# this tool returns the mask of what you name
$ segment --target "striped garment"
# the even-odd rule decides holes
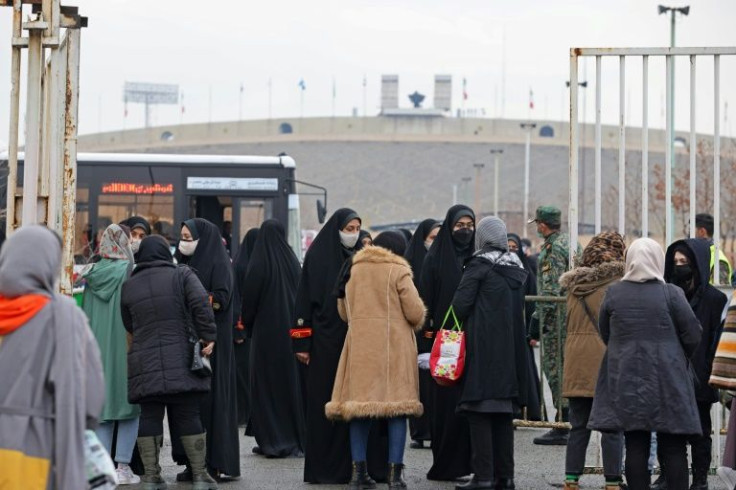
[[[730,303],[728,309],[724,327],[716,352],[710,379],[709,384],[716,388],[732,390],[736,389],[736,290]]]

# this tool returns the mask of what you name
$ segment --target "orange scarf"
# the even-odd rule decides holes
[[[28,322],[32,318],[50,301],[49,297],[37,294],[30,294],[12,298],[7,298],[0,295],[0,336],[9,334]]]

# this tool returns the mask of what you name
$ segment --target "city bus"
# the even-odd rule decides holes
[[[151,223],[152,233],[164,236],[174,246],[178,238],[181,222],[192,217],[205,218],[218,225],[232,257],[237,253],[240,242],[249,228],[260,226],[264,220],[272,218],[281,222],[287,230],[287,237],[297,256],[301,258],[301,244],[298,203],[295,177],[296,163],[290,156],[248,156],[168,154],[78,153],[77,158],[77,177],[75,241],[75,263],[85,263],[94,252],[100,234],[110,224],[120,222],[132,216],[142,216]],[[4,210],[6,203],[7,153],[0,155],[0,175],[2,190],[0,205]],[[23,154],[19,154],[18,187],[23,185]]]

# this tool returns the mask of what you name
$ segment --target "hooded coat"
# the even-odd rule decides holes
[[[61,241],[52,231],[40,226],[25,226],[14,233],[4,245],[0,257],[0,326],[4,328],[11,324],[15,330],[0,335],[0,372],[5,373],[0,379],[0,488],[76,490],[87,488],[84,453],[84,431],[96,426],[104,401],[104,383],[99,348],[87,324],[87,318],[71,299],[54,293],[61,269]],[[43,296],[44,306],[30,317],[20,316],[9,300],[22,298],[29,295]]]
[[[388,418],[400,416],[420,416],[423,410],[419,397],[416,341],[414,331],[423,327],[425,308],[413,283],[411,269],[405,259],[379,246],[369,246],[357,253],[353,259],[350,279],[347,284],[345,298],[338,299],[338,310],[341,318],[348,323],[349,327],[337,370],[331,401],[325,405],[325,413],[329,419],[348,420],[356,418]]]
[[[211,358],[213,372],[211,390],[201,410],[202,421],[207,432],[207,460],[208,468],[233,476],[240,476],[240,457],[237,418],[236,382],[235,361],[233,351],[233,319],[232,308],[233,276],[231,260],[224,246],[219,228],[212,223],[202,218],[195,218],[183,222],[192,233],[192,238],[199,241],[193,255],[189,256],[179,256],[179,261],[191,267],[210,296],[215,315],[217,330],[216,345]],[[182,463],[186,462],[185,454],[178,437],[173,437],[172,449],[175,461]]]
[[[419,293],[427,308],[427,318],[418,347],[420,352],[430,352],[436,332],[441,328],[444,317],[452,301],[463,274],[463,264],[472,254],[474,250],[473,240],[466,244],[457,243],[453,236],[453,227],[463,216],[476,217],[469,207],[457,204],[449,209],[439,232],[425,258],[420,279]],[[430,400],[431,411],[430,415],[433,463],[427,475],[427,479],[449,481],[472,473],[470,462],[471,456],[470,434],[467,419],[456,414],[456,408],[463,391],[462,385],[448,387],[440,386],[435,383],[431,386]]]
[[[564,355],[562,396],[569,398],[576,397],[593,398],[599,370],[606,348],[598,332],[598,316],[603,299],[609,286],[620,280],[624,272],[624,262],[606,262],[593,267],[578,267],[564,274],[560,279],[560,284],[567,292],[567,332]]]
[[[293,308],[300,271],[298,259],[286,240],[285,230],[277,220],[266,220],[262,225],[252,252],[242,288],[242,317],[244,326],[252,337],[250,360],[250,386],[252,398],[251,413],[253,434],[262,453],[267,456],[280,457],[303,454],[305,423],[297,361],[291,349],[290,326],[293,316]]]
[[[696,376],[695,385],[696,400],[700,403],[714,403],[718,401],[718,391],[708,385],[717,346],[723,329],[723,313],[728,301],[728,297],[709,283],[710,251],[710,246],[708,241],[701,239],[687,239],[674,242],[667,249],[665,260],[665,270],[664,277],[666,282],[673,282],[674,260],[675,251],[679,247],[685,247],[690,251],[691,265],[693,272],[693,283],[692,290],[686,293],[686,297],[702,328],[702,335],[701,340],[691,359]]]
[[[306,430],[304,482],[328,484],[349,482],[351,472],[351,457],[348,425],[327,420],[325,413],[325,404],[330,401],[339,362],[347,331],[347,324],[340,318],[337,308],[337,298],[334,293],[344,265],[355,251],[342,245],[339,232],[353,219],[360,219],[353,209],[341,208],[336,211],[324,225],[308,250],[303,265],[296,296],[295,309],[296,327],[292,332],[292,346],[294,352],[310,352],[310,360],[306,370]],[[377,443],[374,430],[369,440],[367,460],[369,473],[376,480],[384,479],[387,472],[387,461],[385,445]],[[308,330],[308,336],[294,335]]]
[[[128,277],[132,266],[132,254],[127,237],[119,225],[110,225],[103,235],[100,247],[101,260],[93,265],[85,275],[86,285],[83,296],[82,307],[89,320],[91,329],[99,345],[103,364],[105,383],[105,404],[101,417],[101,421],[127,420],[137,417],[140,412],[139,407],[132,405],[128,402],[128,377],[127,360],[128,340],[121,313],[121,292],[123,284]]]
[[[647,237],[633,241],[627,252],[624,279],[608,288],[599,313],[599,329],[602,340],[607,347],[599,372],[588,428],[600,431],[643,431],[690,435],[701,434],[701,428],[689,366],[691,358],[700,342],[701,328],[681,289],[677,286],[663,283],[664,255],[659,245]]]

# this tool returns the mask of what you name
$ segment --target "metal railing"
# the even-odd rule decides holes
[[[579,208],[579,180],[578,65],[580,57],[594,57],[596,66],[595,95],[595,233],[601,233],[602,190],[601,185],[602,140],[601,135],[602,75],[602,57],[619,57],[619,102],[618,197],[618,231],[624,236],[626,231],[626,122],[626,61],[628,57],[641,57],[643,70],[642,81],[642,130],[641,236],[649,236],[649,184],[648,180],[649,166],[648,156],[649,150],[648,134],[649,112],[649,57],[666,57],[666,131],[667,143],[665,153],[665,244],[671,244],[673,237],[672,189],[672,170],[674,155],[673,99],[672,68],[675,57],[690,57],[690,200],[690,236],[694,238],[696,206],[696,94],[696,62],[698,57],[712,57],[714,61],[714,125],[713,144],[714,162],[713,166],[714,182],[720,182],[720,101],[721,56],[736,56],[736,47],[692,47],[667,48],[570,48],[570,136],[569,159],[569,211],[568,218],[571,243],[576,243],[578,238]],[[714,231],[715,257],[720,255],[720,185],[713,185],[714,211]],[[714,262],[714,280],[719,281],[719,261]],[[570,263],[573,263],[574,248],[570,249]]]

